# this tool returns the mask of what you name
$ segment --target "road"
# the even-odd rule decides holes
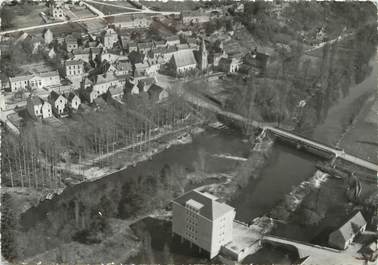
[[[27,31],[37,29],[42,29],[66,24],[71,23],[76,23],[83,22],[100,19],[125,15],[142,14],[147,14],[154,15],[159,14],[164,15],[175,14],[179,14],[180,12],[158,11],[153,11],[148,9],[146,10],[142,10],[134,9],[139,11],[129,12],[123,12],[115,14],[108,15],[104,15],[100,10],[98,14],[102,14],[97,16],[86,18],[82,18],[71,20],[62,21],[48,24],[38,25],[27,27],[10,30],[2,31],[1,30],[0,35],[2,35],[19,32],[23,31]],[[88,5],[94,8],[95,10],[95,8],[87,3],[86,2],[87,7]]]
[[[327,264],[342,265],[346,264],[355,265],[360,265],[364,263],[354,257],[358,249],[354,249],[352,245],[345,251],[340,251],[333,249],[316,245],[309,244],[284,238],[273,236],[264,236],[263,241],[273,242],[277,244],[288,245],[296,247],[301,258],[308,256],[309,257],[304,264],[318,265]]]

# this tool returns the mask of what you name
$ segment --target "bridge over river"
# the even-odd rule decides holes
[[[230,119],[248,124],[254,127],[262,129],[263,133],[269,132],[278,137],[282,139],[308,148],[309,149],[316,150],[328,154],[330,159],[332,158],[335,159],[339,158],[374,172],[374,175],[377,174],[378,169],[378,165],[363,159],[350,154],[345,153],[344,150],[318,142],[312,139],[307,138],[277,127],[275,123],[268,123],[260,122],[248,119],[239,114],[223,110],[221,107],[208,100],[200,95],[196,95],[185,90],[181,91],[184,98],[189,102],[198,106],[216,113],[219,115],[226,117]]]
[[[354,257],[347,250],[343,251],[321,246],[293,240],[281,237],[268,235],[261,239],[262,243],[266,243],[274,245],[289,246],[296,248],[299,256],[303,261],[301,264],[309,264],[313,265],[330,264],[353,264],[360,265],[362,260],[359,260]]]

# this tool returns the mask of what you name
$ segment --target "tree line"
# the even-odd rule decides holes
[[[90,163],[94,159],[106,154],[110,154],[119,148],[131,146],[130,153],[140,152],[151,147],[151,138],[163,132],[162,127],[167,131],[171,131],[186,125],[199,121],[198,110],[189,105],[180,98],[173,95],[167,101],[161,104],[155,104],[143,96],[133,96],[127,100],[125,104],[108,105],[100,111],[74,114],[71,118],[64,120],[62,125],[55,127],[40,121],[27,123],[21,130],[20,135],[16,136],[9,132],[3,133],[2,154],[2,173],[3,185],[14,187],[57,188],[62,186],[62,181],[67,175],[73,163],[82,165]],[[103,161],[99,159],[100,167],[104,166]],[[57,166],[64,164],[64,168]]]

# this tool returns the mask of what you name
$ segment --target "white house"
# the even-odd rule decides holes
[[[77,39],[72,36],[73,35],[68,35],[65,39],[65,44],[66,50],[67,52],[71,52],[73,50],[78,49],[78,43]]]
[[[93,86],[93,90],[97,92],[99,94],[97,95],[105,94],[111,86],[119,86],[119,81],[115,75],[108,73],[110,74],[103,75],[99,75],[98,74],[96,83]]]
[[[52,116],[52,108],[50,103],[46,101],[43,101],[40,97],[36,96],[32,96],[28,98],[27,103],[27,110],[30,115],[35,118],[41,118],[43,119],[48,118]]]
[[[65,61],[65,69],[66,77],[71,80],[72,79],[80,79],[84,73],[84,62],[80,60],[70,59]]]
[[[102,37],[104,47],[107,48],[112,48],[114,44],[118,42],[118,34],[111,28],[107,28],[103,34],[103,39]]]
[[[61,6],[53,4],[50,7],[50,15],[54,18],[60,20],[64,20],[65,18],[65,14]]]
[[[13,77],[9,77],[9,80],[10,88],[12,92],[26,89],[29,85],[29,81],[35,76],[32,74],[28,73],[26,74],[20,75]]]
[[[53,111],[56,115],[60,115],[64,114],[66,107],[67,103],[67,99],[62,95],[54,91],[51,91],[50,96],[49,94],[48,100],[52,107]]]
[[[44,33],[43,35],[44,41],[46,44],[50,44],[53,40],[53,34],[50,29],[47,29]]]
[[[69,109],[76,111],[79,107],[81,103],[81,101],[79,97],[76,93],[72,92],[70,92],[66,98],[67,98],[67,104]]]
[[[224,203],[219,202],[217,197],[205,192],[201,192],[196,190],[192,190],[175,199],[173,202],[172,225],[172,231],[175,235],[179,235],[183,239],[187,240],[191,243],[208,252],[210,259],[214,258],[219,252],[221,247],[232,241],[233,221],[235,217],[235,209]]]

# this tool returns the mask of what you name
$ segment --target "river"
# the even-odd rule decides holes
[[[108,194],[130,178],[147,175],[152,171],[156,172],[162,169],[165,164],[177,164],[185,168],[188,172],[192,171],[201,154],[205,157],[206,171],[210,173],[225,172],[235,169],[242,162],[223,158],[214,158],[213,154],[229,154],[233,156],[247,157],[251,147],[244,141],[241,134],[231,129],[223,129],[219,130],[208,128],[205,132],[195,136],[192,143],[174,146],[160,153],[153,156],[151,160],[138,163],[135,167],[131,167],[91,183],[84,183],[66,189],[63,193],[52,200],[41,203],[38,207],[32,208],[24,214],[22,222],[26,230],[41,222],[50,211],[59,205],[59,201],[69,197],[88,197],[82,203],[91,204],[90,194],[97,197]],[[242,189],[239,195],[229,203],[237,209],[236,219],[247,221],[267,213],[295,186],[312,176],[315,171],[315,166],[319,158],[280,143],[274,143],[272,155],[268,158],[267,165],[262,171],[258,179],[251,178],[247,186]],[[376,86],[378,71],[375,62],[372,73],[360,84],[350,89],[350,93],[344,98],[338,101],[329,111],[326,120],[314,130],[314,138],[332,144],[339,136],[342,131],[340,122],[342,113],[362,94],[372,92]],[[187,251],[187,245],[180,246],[177,241],[168,239],[167,224],[161,225],[167,229],[159,230],[152,224],[147,229],[151,231],[152,243],[152,255],[155,263],[166,263],[166,253],[171,253],[169,258],[176,263],[197,263],[207,261],[192,251]],[[280,249],[267,246],[255,254],[247,258],[248,262],[265,263],[292,263],[291,253]],[[142,253],[128,262],[145,262],[146,253]]]

